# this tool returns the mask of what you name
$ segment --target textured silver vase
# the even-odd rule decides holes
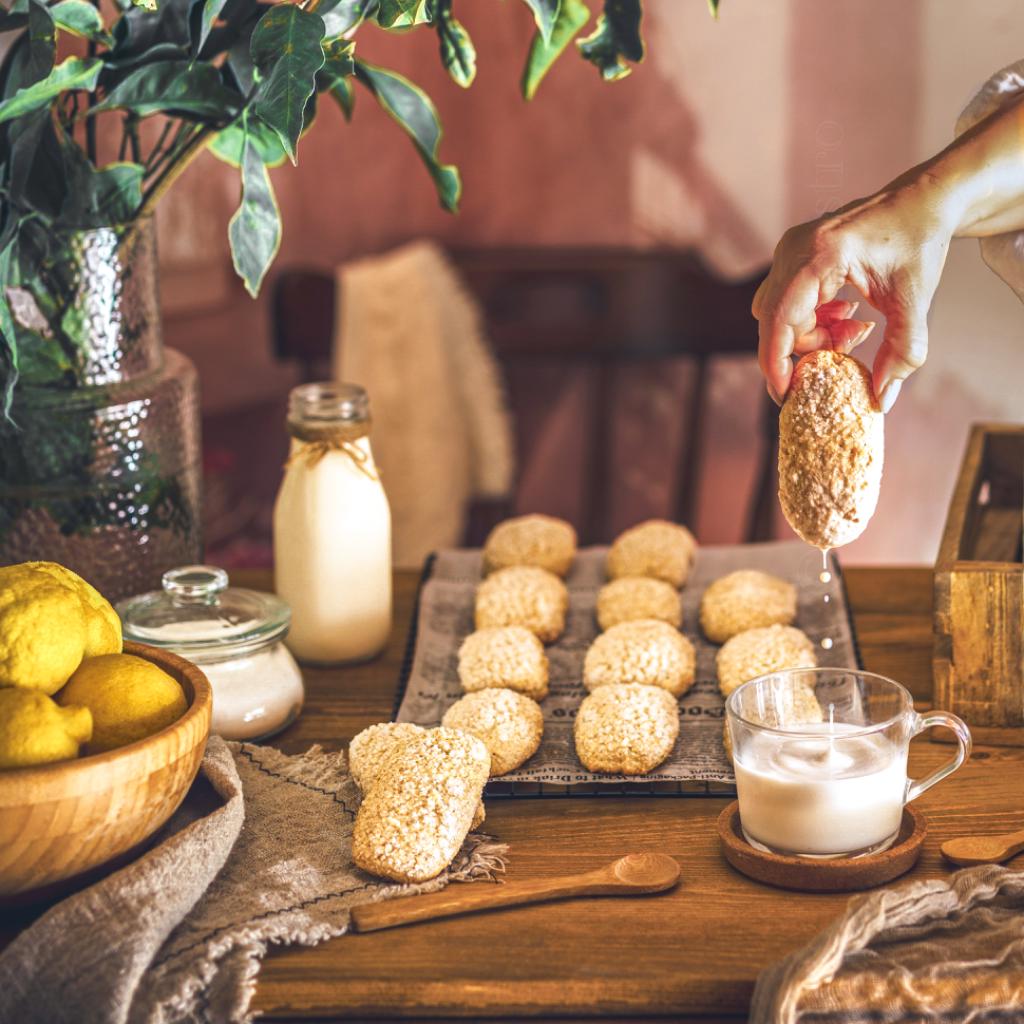
[[[182,354],[163,348],[158,303],[155,233],[151,222],[134,231],[106,228],[73,233],[54,241],[38,262],[38,271],[7,293],[17,325],[21,371],[12,409],[13,424],[0,424],[0,564],[40,558],[59,562],[78,572],[112,600],[159,587],[161,574],[169,568],[201,561],[199,409],[195,368]]]

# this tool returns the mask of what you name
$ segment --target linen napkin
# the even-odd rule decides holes
[[[1019,1021],[1024,1017],[1024,872],[986,865],[960,871],[947,879],[920,881],[855,897],[839,919],[804,948],[762,973],[755,988],[750,1024],[851,1024],[863,1021],[944,1024],[974,1024]]]
[[[502,870],[505,848],[482,834],[471,834],[451,867],[435,880],[419,885],[395,885],[364,873],[351,862],[351,835],[360,792],[348,773],[344,754],[326,753],[316,747],[294,758],[270,748],[211,737],[196,784],[153,848],[131,864],[51,908],[0,954],[0,1021],[22,1024],[174,1024],[186,1021],[247,1021],[260,963],[270,943],[312,945],[347,931],[352,905],[440,889],[450,882],[492,878]]]

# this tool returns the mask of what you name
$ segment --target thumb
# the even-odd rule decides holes
[[[928,349],[928,332],[926,311],[903,310],[891,315],[887,322],[884,339],[876,354],[873,370],[873,384],[876,397],[882,412],[888,413],[895,402],[903,382],[916,370],[924,364]]]

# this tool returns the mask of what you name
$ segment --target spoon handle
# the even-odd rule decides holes
[[[644,891],[618,880],[607,867],[587,873],[526,881],[514,881],[502,884],[451,885],[442,892],[359,905],[352,909],[352,920],[357,931],[364,932],[489,909],[535,903],[549,900],[591,895],[606,895]]]

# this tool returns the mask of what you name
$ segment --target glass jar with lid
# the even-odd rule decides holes
[[[211,731],[231,740],[259,740],[278,732],[295,720],[304,704],[304,686],[299,668],[283,642],[291,621],[289,605],[273,594],[230,586],[226,571],[212,566],[194,565],[167,571],[162,578],[162,590],[140,594],[115,606],[122,620],[125,639],[170,650],[199,666],[208,678],[214,694]]]

